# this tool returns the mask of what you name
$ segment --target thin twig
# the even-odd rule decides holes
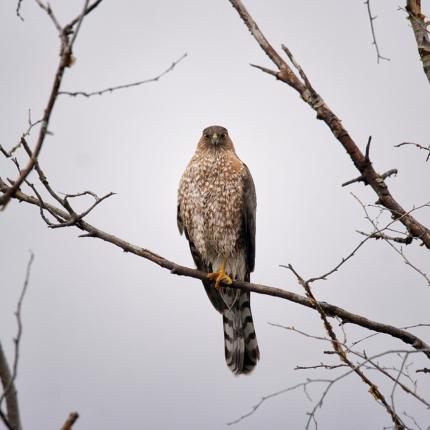
[[[22,324],[21,311],[24,298],[27,291],[32,264],[33,264],[34,256],[33,252],[30,252],[30,257],[27,265],[25,278],[22,290],[17,304],[17,308],[15,312],[18,328],[16,337],[14,339],[14,357],[12,365],[12,372],[11,372],[4,352],[0,342],[0,379],[3,386],[3,392],[0,398],[0,411],[3,400],[6,400],[7,414],[6,422],[3,418],[3,415],[1,415],[2,420],[14,430],[21,430],[21,423],[19,410],[19,406],[15,384],[18,372],[18,366],[20,355],[20,343],[23,329]]]
[[[405,264],[409,266],[424,278],[430,287],[430,277],[426,273],[411,262],[405,255],[402,248],[398,249],[392,242],[392,241],[385,238],[386,237],[381,237],[391,248],[395,250],[395,252],[401,256]],[[364,211],[365,217],[374,228],[376,234],[380,233],[381,231],[377,226],[370,216],[364,203],[355,195],[351,193],[352,195],[360,205]],[[422,208],[430,205],[430,201],[418,207]],[[400,221],[400,219],[396,219],[391,222]],[[414,211],[418,208],[413,208]]]
[[[324,383],[328,385],[322,394],[319,400],[314,406],[313,410],[307,413],[308,416],[311,415],[310,419],[315,420],[315,414],[318,408],[322,406],[323,401],[327,395],[331,387],[336,383],[354,373],[354,369],[350,369],[332,379],[316,379],[308,378],[305,382],[299,383],[293,386],[278,391],[262,397],[258,403],[252,407],[249,412],[226,424],[229,425],[236,424],[255,413],[258,408],[262,406],[263,403],[270,399],[301,387],[306,387],[315,383]],[[370,363],[374,366],[374,360],[380,357],[393,354],[402,353],[413,353],[417,351],[403,350],[391,350],[390,351],[386,351],[374,355],[370,357],[365,357],[355,351],[351,351],[351,352],[360,356],[364,361],[358,364],[354,367],[360,368],[364,367],[366,363]],[[327,338],[322,338],[318,336],[314,336],[295,330],[295,331],[318,340],[324,340],[331,343],[331,339]],[[428,407],[430,404],[410,390],[407,391],[413,395],[422,403]],[[292,329],[290,327],[286,327],[281,325],[273,324],[282,328]],[[309,427],[309,418],[307,427]],[[312,401],[306,394],[309,400]]]
[[[16,337],[14,339],[14,345],[15,349],[13,365],[12,370],[12,374],[10,380],[8,384],[5,388],[3,393],[0,397],[0,408],[4,399],[7,397],[9,390],[11,390],[17,377],[18,367],[20,348],[20,342],[21,340],[23,327],[22,322],[21,311],[24,298],[28,288],[31,269],[34,259],[34,253],[30,250],[30,256],[27,265],[25,278],[22,290],[20,296],[18,300],[17,307],[15,313],[18,328]]]
[[[393,146],[397,148],[406,145],[411,145],[416,147],[422,150],[424,150],[428,152],[428,154],[426,158],[426,163],[430,158],[430,145],[426,147],[416,143],[412,142],[403,142],[401,143]]]
[[[366,243],[369,238],[368,236],[367,238],[361,241],[346,257],[342,257],[341,261],[332,269],[324,274],[317,277],[311,278],[309,280],[305,281],[310,284],[318,280],[327,280],[328,276],[329,276],[335,272],[343,265],[354,256],[359,249]],[[281,267],[288,268],[287,266],[283,266]]]
[[[306,381],[278,391],[262,397],[258,403],[253,406],[249,412],[232,421],[228,422],[227,425],[233,425],[238,423],[251,415],[266,401],[270,399],[278,396],[287,392],[296,390],[298,388],[303,388],[306,394],[307,393],[306,388],[309,385],[316,383],[323,383],[328,384],[329,388],[332,384],[333,386],[334,381],[329,379],[309,379]],[[328,393],[328,389],[326,390]]]
[[[22,0],[18,0],[16,10],[16,14],[19,19],[23,22],[24,22],[24,19],[20,12],[21,7],[22,3]]]
[[[74,97],[79,96],[90,97],[96,95],[102,95],[106,93],[111,93],[117,90],[139,86],[147,83],[159,81],[161,78],[173,70],[179,62],[180,63],[189,54],[185,53],[172,63],[168,68],[158,75],[152,78],[147,79],[139,81],[132,83],[115,86],[100,90],[90,92],[78,91],[70,92],[72,91],[62,91],[58,93],[61,95],[68,95]]]
[[[417,428],[419,430],[423,430],[423,429],[418,423],[415,418],[404,411],[403,414],[412,421]],[[428,425],[427,430],[430,430],[430,426],[429,427]]]
[[[409,356],[409,353],[405,353],[405,354],[400,367],[396,378],[394,381],[393,387],[390,395],[392,408],[395,409],[394,400],[394,396],[397,386],[401,386],[403,389],[402,385],[404,385],[399,382],[401,376],[407,360]],[[427,406],[430,407],[429,403]]]
[[[89,0],[85,0],[84,3],[83,9],[80,15],[79,15],[75,30],[69,44],[70,48],[71,52],[74,44],[82,24],[84,18],[87,12],[88,7],[89,3]]]
[[[370,4],[370,0],[367,0],[363,3],[366,4],[371,28],[372,38],[373,39],[372,43],[375,47],[376,52],[377,56],[377,62],[379,65],[379,61],[382,60],[390,61],[390,58],[385,57],[380,54],[380,52],[378,44],[376,40],[374,25],[373,21],[376,20],[377,16],[373,16],[371,12]]]
[[[335,332],[331,324],[328,319],[328,316],[324,309],[316,299],[311,289],[309,282],[305,281],[296,271],[290,263],[288,267],[296,277],[298,282],[304,289],[308,298],[312,301],[323,323],[323,325],[330,339],[333,350],[338,356],[341,362],[349,366],[353,372],[357,374],[360,379],[369,387],[369,392],[377,402],[378,404],[382,405],[392,420],[396,429],[397,430],[401,430],[405,429],[405,426],[401,419],[393,408],[389,405],[384,396],[378,387],[359,367],[355,366],[348,356],[348,349],[343,347],[343,346],[338,340]],[[322,398],[319,403],[317,403],[309,417],[306,428],[308,428],[311,421],[317,408],[322,406]]]

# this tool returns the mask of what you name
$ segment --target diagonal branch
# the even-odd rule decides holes
[[[407,0],[406,10],[412,27],[418,48],[418,52],[420,56],[425,74],[430,83],[430,45],[429,32],[427,31],[427,27],[430,23],[422,13],[421,8],[421,0]]]
[[[203,280],[207,278],[207,273],[177,264],[147,249],[130,243],[105,231],[101,230],[82,219],[72,225],[84,232],[80,237],[88,237],[101,239],[118,247],[124,251],[146,259],[169,271],[174,274]],[[387,334],[396,338],[422,352],[430,359],[430,347],[423,340],[411,333],[393,326],[368,319],[363,316],[355,314],[337,306],[324,302],[318,302],[328,317],[339,317],[343,323],[350,323],[381,333]],[[287,300],[315,310],[315,304],[308,298],[298,294],[282,289],[259,284],[237,281],[233,281],[233,286],[244,290]],[[72,215],[66,211],[21,191],[17,191],[13,198],[46,210],[67,222],[71,219]],[[0,177],[0,191],[5,192],[10,188]]]
[[[75,423],[79,417],[79,414],[76,412],[71,412],[65,422],[61,428],[61,430],[72,430],[72,428]]]
[[[378,196],[378,202],[391,211],[392,218],[399,219],[404,224],[411,236],[419,238],[430,250],[430,230],[405,211],[392,195],[384,179],[374,168],[369,158],[364,155],[343,125],[341,121],[328,106],[317,92],[313,88],[302,69],[294,59],[290,51],[284,45],[283,48],[292,64],[298,70],[298,76],[290,66],[275,50],[264,36],[256,23],[243,4],[241,0],[228,0],[237,11],[247,27],[262,49],[279,69],[275,71],[270,71],[271,75],[275,74],[276,78],[284,82],[296,90],[304,101],[317,113],[317,118],[325,122],[335,137],[345,149],[357,169],[368,184]]]

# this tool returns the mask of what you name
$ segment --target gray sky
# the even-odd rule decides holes
[[[367,203],[374,203],[376,196],[360,184],[341,189],[341,183],[358,175],[351,162],[329,130],[291,88],[248,66],[250,62],[272,67],[228,1],[105,2],[85,20],[75,47],[76,64],[67,72],[62,89],[90,91],[156,76],[186,51],[189,56],[159,82],[88,99],[59,97],[40,161],[55,190],[72,193],[89,189],[101,194],[113,191],[118,194],[102,204],[87,218],[90,223],[179,263],[193,266],[187,244],[176,228],[176,195],[179,179],[205,126],[216,124],[227,126],[239,156],[250,167],[257,189],[257,255],[253,281],[303,293],[289,272],[278,265],[292,263],[305,278],[324,273],[350,252],[362,238],[354,230],[371,230],[351,192]],[[79,231],[71,229],[48,230],[35,209],[13,201],[1,216],[0,231],[1,292],[0,309],[0,337],[10,357],[16,328],[13,314],[23,279],[30,248],[36,256],[23,312],[24,329],[18,383],[24,429],[59,428],[69,412],[76,409],[81,414],[76,429],[218,429],[248,411],[261,397],[303,381],[308,377],[331,377],[332,373],[294,371],[294,366],[331,362],[322,352],[328,345],[268,325],[268,321],[298,328],[315,335],[325,335],[317,314],[286,301],[253,295],[252,308],[262,359],[252,375],[234,378],[224,363],[221,317],[214,311],[198,281],[172,275],[149,262],[124,253],[102,241],[77,238]],[[371,156],[377,171],[399,168],[399,176],[388,180],[392,192],[405,208],[428,201],[429,168],[423,152],[409,148],[396,149],[392,146],[406,140],[428,145],[428,85],[418,57],[415,41],[404,12],[393,2],[372,1],[378,41],[382,54],[392,59],[377,65],[367,13],[363,1],[246,1],[246,5],[274,47],[287,44],[319,92],[363,149],[372,134]],[[42,116],[58,60],[58,35],[46,15],[30,0],[22,1],[23,24],[15,15],[16,2],[0,2],[2,68],[0,72],[1,145],[11,148],[26,127],[28,108],[34,120]],[[429,290],[425,282],[384,242],[368,242],[342,270],[313,288],[318,298],[372,318],[398,326],[428,322]],[[357,378],[351,375],[330,392],[318,417],[321,428],[381,428],[391,422]],[[303,428],[312,405],[300,390],[274,398],[236,428]],[[429,413],[398,392],[397,408],[415,416],[423,426],[430,421]],[[62,23],[79,13],[83,1],[50,2]],[[362,347],[371,355],[389,348],[404,348],[400,343],[378,336]],[[428,271],[429,253],[417,246],[404,250],[413,263]],[[13,165],[1,159],[0,176],[15,176]],[[349,326],[350,341],[369,333]],[[430,210],[418,211],[417,218],[429,226]],[[430,398],[430,390],[420,375],[419,391]],[[321,387],[311,387],[309,392],[316,401]],[[391,387],[376,377],[389,398]],[[415,333],[428,339],[428,330],[420,328]],[[400,365],[399,358],[391,357],[384,363]],[[418,355],[413,358],[415,366],[426,365]]]

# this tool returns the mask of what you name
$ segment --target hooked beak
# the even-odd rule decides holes
[[[214,133],[211,138],[211,143],[214,145],[218,145],[220,141],[220,136],[216,133]]]

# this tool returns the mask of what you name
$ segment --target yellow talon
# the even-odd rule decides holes
[[[232,279],[225,273],[225,269],[226,261],[224,261],[221,266],[218,272],[216,272],[208,273],[207,277],[211,280],[215,280],[215,288],[220,288],[220,281],[224,281],[228,284],[232,284]]]

